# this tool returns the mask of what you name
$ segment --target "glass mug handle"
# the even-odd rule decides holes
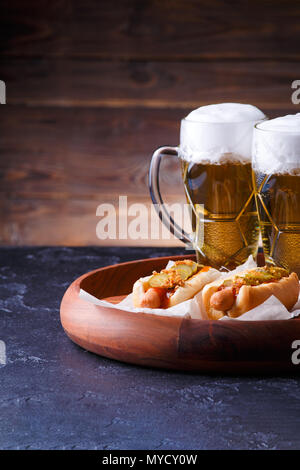
[[[178,156],[178,147],[163,146],[157,149],[153,154],[151,161],[149,172],[149,186],[151,198],[154,205],[156,211],[159,217],[162,222],[170,231],[174,235],[179,239],[185,243],[193,245],[193,240],[191,236],[182,228],[176,223],[165,206],[160,192],[159,173],[160,166],[162,157],[167,156],[173,155]]]

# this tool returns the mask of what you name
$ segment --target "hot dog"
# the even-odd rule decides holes
[[[218,319],[226,315],[233,318],[237,317],[261,304],[272,295],[278,298],[285,306],[289,311],[294,306],[298,299],[299,293],[299,280],[296,273],[289,274],[285,269],[277,267],[270,267],[266,266],[261,268],[256,268],[244,271],[236,275],[220,278],[205,287],[202,292],[202,298],[207,314],[210,319]]]
[[[151,276],[144,277],[136,281],[133,287],[133,303],[135,307],[150,308],[168,308],[192,298],[207,284],[217,279],[220,275],[219,271],[208,266],[200,266],[195,262],[191,260],[181,260],[175,262],[173,266],[168,269],[164,269],[158,273],[154,271]]]

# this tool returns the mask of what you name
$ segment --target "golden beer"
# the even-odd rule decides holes
[[[265,257],[267,262],[281,266],[300,275],[300,113],[293,115],[289,115],[262,122],[255,126],[253,138],[253,153],[252,158],[255,177],[254,179],[259,220]]]
[[[257,214],[255,202],[254,191],[252,184],[252,169],[250,163],[243,164],[235,161],[229,161],[217,164],[206,164],[194,163],[181,160],[183,180],[188,203],[192,204],[193,208],[192,215],[192,227],[197,239],[197,230],[203,223],[204,233],[203,247],[196,249],[198,261],[204,264],[210,264],[216,267],[226,266],[224,267],[232,268],[246,261],[249,255],[256,255],[259,235]]]
[[[267,262],[281,266],[300,275],[300,176],[288,174],[281,174],[267,175],[256,172],[255,179],[257,198],[257,202],[264,252]]]
[[[158,149],[153,153],[149,174],[149,184],[151,197],[161,220],[178,238],[196,251],[198,262],[218,268],[224,267],[231,269],[245,262],[250,255],[256,255],[259,234],[251,165],[253,133],[254,125],[263,121],[266,117],[257,107],[248,104],[234,103],[220,103],[203,106],[191,112],[181,121],[180,132],[180,145],[176,147],[165,146]],[[187,233],[170,215],[163,201],[159,185],[159,171],[161,159],[168,155],[177,155],[180,161],[184,187],[192,224],[192,234]]]

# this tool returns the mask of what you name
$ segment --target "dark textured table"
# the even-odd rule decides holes
[[[84,248],[0,248],[0,339],[6,343],[6,365],[0,363],[0,449],[251,449],[300,449],[300,393],[298,377],[233,377],[177,373],[137,367],[102,358],[85,351],[71,342],[61,328],[59,317],[60,300],[69,284],[80,274],[102,266],[139,258],[181,253],[178,249],[108,248],[91,247]]]

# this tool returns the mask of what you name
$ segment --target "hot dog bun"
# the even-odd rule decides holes
[[[223,277],[213,282],[205,287],[202,292],[202,300],[207,314],[210,319],[216,320],[226,315],[231,318],[235,318],[252,309],[260,305],[272,295],[278,298],[289,311],[294,306],[298,299],[299,293],[299,280],[296,272],[291,274],[273,282],[268,282],[257,285],[242,285],[239,290],[238,294],[232,298],[232,290],[230,287],[218,290],[226,281],[234,280],[235,276]],[[255,271],[255,269],[238,273],[239,277]]]
[[[134,307],[145,307],[144,302],[144,295],[149,287],[149,286],[148,282],[151,276],[146,276],[148,277],[141,278],[135,282],[133,286],[132,297]]]
[[[204,288],[204,286],[213,281],[220,276],[220,272],[214,268],[210,268],[206,271],[201,271],[193,276],[185,282],[183,286],[179,286],[175,291],[173,295],[170,297],[169,304],[170,307],[174,305],[178,304],[192,298],[199,292]]]
[[[158,289],[152,288],[149,284],[150,276],[142,278],[136,281],[133,287],[133,303],[134,307],[153,308],[159,308],[158,304],[158,296],[161,296],[160,308],[168,308],[190,299],[194,297],[199,291],[201,291],[206,284],[210,283],[220,276],[219,271],[208,266],[207,269],[198,272],[188,279],[181,285],[177,286],[174,292],[169,292],[168,297],[163,300],[162,297],[164,293],[164,290],[159,288]]]

